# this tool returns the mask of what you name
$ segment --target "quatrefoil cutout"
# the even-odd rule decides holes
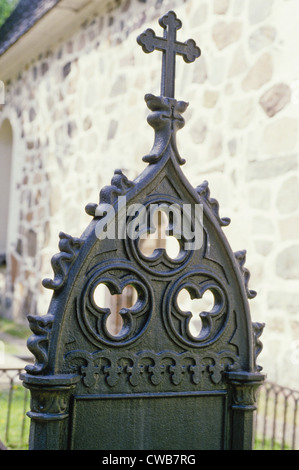
[[[179,293],[177,297],[177,304],[182,311],[190,313],[191,315],[188,322],[188,331],[192,338],[198,338],[205,333],[203,331],[204,326],[203,324],[202,317],[212,311],[215,306],[215,298],[211,290],[206,290],[203,294],[201,298],[193,298],[187,289],[182,289]]]
[[[134,286],[130,284],[125,280],[122,281],[114,279],[109,279],[100,283],[93,289],[92,300],[93,305],[96,309],[95,312],[98,318],[97,323],[97,329],[99,333],[113,341],[126,341],[138,327],[136,325],[139,317],[145,313],[147,309],[147,293],[144,285],[138,281],[134,281]],[[106,301],[103,305],[101,300],[98,304],[98,291],[103,284],[106,288]],[[127,297],[129,291],[129,298]]]
[[[202,282],[198,284],[193,281],[189,281],[184,284],[177,292],[174,303],[176,313],[181,320],[181,330],[182,334],[186,339],[199,344],[211,340],[216,333],[218,328],[217,324],[225,312],[226,303],[224,294],[222,289],[213,282],[209,281]],[[188,303],[189,308],[186,308],[186,292],[189,296]],[[184,296],[184,302],[181,301]]]
[[[139,243],[139,247],[140,251],[144,256],[153,260],[161,257],[165,251],[167,258],[174,260],[177,258],[181,250],[180,244],[177,238],[172,235],[173,231],[171,224],[166,213],[162,210],[157,210],[153,215],[152,223],[150,229],[145,233],[140,236]]]
[[[131,344],[143,335],[149,324],[152,315],[154,294],[153,290],[146,277],[137,269],[123,260],[116,260],[112,267],[110,262],[101,266],[96,269],[92,270],[83,290],[77,306],[77,317],[82,330],[92,343],[99,347],[107,346],[118,347]]]
[[[123,317],[123,315],[127,313],[128,309],[134,308],[138,298],[137,290],[131,285],[126,286],[121,293],[111,294],[110,290],[105,284],[101,283],[94,289],[94,300],[97,306],[101,309],[107,309],[108,315],[105,322],[106,328],[109,334],[114,337],[117,338],[125,327]]]
[[[172,285],[170,285],[164,301],[163,310],[165,309],[164,317],[168,328],[169,334],[180,344],[188,345],[190,347],[203,347],[215,341],[224,329],[229,312],[228,298],[222,282],[209,274],[199,270],[195,270],[186,274]]]
[[[194,254],[192,247],[193,240],[195,236],[195,227],[193,214],[189,213],[189,207],[184,209],[183,205],[177,199],[169,197],[166,202],[163,195],[158,195],[153,199],[148,202],[140,208],[134,209],[127,219],[127,224],[130,236],[126,237],[125,242],[128,253],[138,264],[142,269],[152,274],[162,276],[174,276],[183,270]]]

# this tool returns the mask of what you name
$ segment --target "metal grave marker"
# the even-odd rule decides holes
[[[174,99],[175,56],[181,54],[186,62],[192,62],[201,55],[193,39],[183,43],[177,41],[176,34],[181,25],[174,12],[168,12],[159,22],[164,29],[164,38],[157,37],[153,30],[147,30],[137,38],[146,53],[156,49],[163,52],[161,96],[146,95],[145,100],[151,112],[147,120],[156,132],[152,150],[142,159],[149,164],[138,178],[131,182],[119,169],[115,171],[110,185],[101,189],[99,204],[89,204],[85,209],[93,220],[79,239],[60,232],[59,253],[51,259],[55,279],[45,279],[42,285],[54,291],[48,312],[45,316],[28,316],[33,335],[28,339],[28,346],[36,358],[35,364],[27,366],[22,381],[31,392],[31,409],[28,414],[31,419],[30,449],[187,450],[216,449],[250,449],[252,445],[254,412],[256,405],[255,392],[265,378],[255,360],[261,349],[260,337],[264,324],[252,324],[248,302],[256,294],[248,287],[249,273],[244,264],[246,252],[233,253],[222,230],[231,220],[219,216],[219,204],[211,197],[207,181],[193,188],[182,172],[181,166],[184,162],[177,149],[176,132],[184,126],[183,114],[188,104]],[[167,220],[166,234],[177,240],[178,254],[172,255],[161,245],[149,254],[143,250],[144,235],[155,233],[156,228],[151,216],[158,211],[163,212]],[[130,302],[117,304],[118,328],[111,330],[112,300],[129,289]],[[194,313],[181,301],[182,292],[194,302],[205,299],[209,295],[210,305],[205,307],[202,303]],[[108,291],[107,302],[96,297],[102,286]]]

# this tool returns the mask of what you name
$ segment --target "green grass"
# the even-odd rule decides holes
[[[11,391],[9,391],[10,381],[6,373],[1,373],[0,378],[0,439],[8,449],[28,449],[28,444],[30,420],[25,414],[29,409],[30,403],[29,391],[22,386],[20,382],[13,385]],[[26,341],[31,334],[29,327],[18,324],[5,318],[0,318],[0,339],[4,346],[5,354],[18,355],[26,354]]]
[[[22,325],[17,324],[14,322],[10,320],[4,318],[0,318],[0,332],[5,333],[3,334],[9,335],[15,338],[22,339],[26,339],[30,336],[31,332],[29,328],[29,327]]]
[[[298,399],[298,392],[286,388],[280,391],[280,387],[277,386],[267,392],[264,388],[260,390],[258,402],[258,423],[257,436],[255,444],[255,449],[260,451],[263,447],[266,450],[283,450],[291,450],[293,444],[296,450],[299,444],[298,440],[299,432],[298,418],[299,418],[296,402]],[[272,435],[275,426],[275,435],[274,442],[272,442]],[[296,441],[293,433],[295,428],[296,432]],[[262,436],[266,432],[264,440],[264,447]],[[264,428],[266,420],[266,428]],[[295,442],[293,443],[293,438]]]
[[[0,390],[0,438],[7,448],[13,450],[24,450],[28,449],[29,431],[30,421],[26,414],[29,409],[29,392],[21,385],[14,385],[12,390],[10,414],[8,417],[9,391],[7,390]],[[7,422],[9,419],[9,425],[7,431]]]
[[[17,324],[10,320],[0,317],[0,340],[4,345],[6,354],[16,355],[16,356],[29,354],[26,347],[26,342],[29,337],[32,333],[28,327],[24,325]]]
[[[262,438],[256,438],[255,441],[254,446],[254,450],[282,450],[281,446],[281,443],[275,442],[273,444],[271,439],[265,439],[263,443],[263,441]],[[291,450],[289,446],[288,445],[284,445],[284,449],[283,450]]]
[[[1,0],[0,3],[0,28],[2,25],[11,14],[19,2],[19,0]]]

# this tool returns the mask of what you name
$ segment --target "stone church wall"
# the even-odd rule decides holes
[[[187,161],[183,170],[194,187],[208,179],[212,196],[219,200],[221,215],[231,217],[232,223],[224,230],[234,250],[247,249],[247,266],[251,272],[250,287],[258,291],[258,296],[250,302],[253,320],[267,323],[263,336],[264,350],[259,359],[270,379],[299,388],[299,382],[292,372],[299,365],[299,189],[298,152],[299,57],[296,49],[299,43],[299,31],[296,25],[299,9],[297,0],[125,0],[112,3],[106,14],[92,17],[72,36],[55,48],[46,51],[14,80],[5,85],[5,104],[0,107],[0,124],[7,117],[13,129],[13,188],[10,209],[10,232],[7,256],[7,297],[2,299],[2,308],[20,321],[28,313],[45,314],[51,293],[41,287],[41,279],[53,276],[50,259],[58,250],[58,235],[60,231],[79,237],[90,220],[83,209],[88,202],[98,202],[98,191],[110,182],[114,169],[119,168],[131,179],[138,175],[145,166],[141,158],[152,148],[153,132],[146,122],[148,110],[143,100],[145,93],[159,94],[161,58],[158,52],[146,56],[136,42],[137,35],[150,26],[160,35],[157,19],[170,9],[174,9],[185,27],[177,33],[180,40],[194,38],[202,51],[202,56],[195,64],[187,65],[179,58],[177,64],[176,97],[191,102],[185,114],[186,126],[178,135],[179,152]]]

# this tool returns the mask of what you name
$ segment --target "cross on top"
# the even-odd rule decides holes
[[[195,61],[200,56],[201,52],[193,39],[189,39],[184,43],[176,41],[176,32],[182,27],[182,23],[173,11],[170,11],[159,20],[159,24],[164,30],[164,38],[157,37],[152,29],[148,29],[137,38],[138,44],[142,46],[144,52],[149,53],[158,50],[163,52],[162,72],[161,91],[162,96],[170,98],[174,98],[175,78],[175,62],[177,54],[182,56],[185,62],[190,63]]]

